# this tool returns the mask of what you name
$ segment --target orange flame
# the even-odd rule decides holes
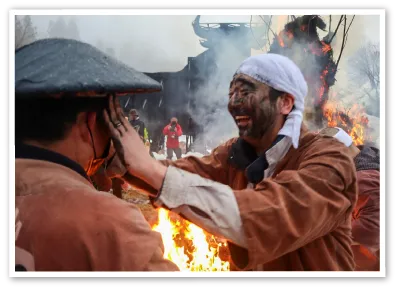
[[[277,37],[279,43],[281,47],[285,47],[285,45],[283,39],[279,34]]]
[[[230,266],[229,262],[221,260],[219,256],[220,251],[222,248],[227,246],[226,242],[219,242],[215,237],[208,234],[196,225],[184,220],[171,218],[167,210],[163,209],[158,209],[158,223],[152,227],[153,230],[159,232],[162,236],[164,247],[164,257],[173,262],[178,266],[181,271],[230,271]]]
[[[287,31],[283,30],[277,35],[277,39],[281,47],[287,47],[291,48],[292,44],[292,41],[294,37],[293,33],[291,31]]]
[[[328,102],[324,111],[324,115],[327,120],[329,127],[335,127],[337,126],[343,128],[352,138],[354,145],[362,145],[366,139],[370,139],[366,134],[366,130],[369,120],[364,114],[364,109],[357,104],[354,104],[352,108],[344,112],[334,104],[336,103]]]
[[[331,50],[332,49],[331,46],[323,41],[321,41],[322,45],[323,45],[322,48],[323,53],[325,54]]]

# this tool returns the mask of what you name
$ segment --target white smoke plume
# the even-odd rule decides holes
[[[187,57],[194,57],[207,50],[199,44],[199,39],[195,34],[191,25],[196,15],[176,16],[168,15],[161,16],[143,15],[135,16],[62,16],[67,24],[72,18],[77,27],[79,39],[94,45],[140,71],[147,72],[173,72],[180,71],[187,63]],[[236,68],[243,59],[241,53],[227,45],[225,45],[217,50],[219,68],[209,81],[193,94],[197,106],[191,112],[193,119],[204,126],[206,132],[201,138],[201,142],[208,142],[212,146],[233,136],[237,136],[237,128],[227,110],[228,94],[228,85]],[[337,81],[332,89],[337,92],[348,91],[351,86],[347,77],[348,57],[353,55],[366,41],[379,42],[380,16],[356,16],[349,32],[348,40],[341,59],[336,77]],[[47,38],[50,21],[56,22],[60,16],[32,16],[32,20],[37,29],[39,38]],[[250,22],[251,16],[202,16],[201,22]],[[273,32],[277,34],[291,18],[285,15],[271,16],[271,23],[269,33],[270,43],[273,39]],[[338,57],[342,39],[341,34],[344,29],[340,29],[332,44],[334,51],[334,59]],[[251,54],[265,53],[269,47],[268,43],[259,50],[257,46],[252,49]],[[331,31],[335,29],[339,19],[338,15],[333,15]],[[269,22],[269,17],[263,17],[253,16],[253,22],[263,22],[262,18]],[[328,24],[330,15],[323,15],[323,20]],[[64,32],[60,29],[58,37],[66,37]],[[319,31],[320,37],[325,36],[326,32]],[[251,35],[256,42],[258,35]],[[355,94],[348,96],[354,101]]]

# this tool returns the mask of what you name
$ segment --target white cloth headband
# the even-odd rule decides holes
[[[295,63],[288,58],[281,55],[268,53],[249,57],[240,65],[235,74],[244,74],[253,78],[260,82],[265,84],[277,90],[291,94],[294,98],[294,103],[295,109],[289,114],[283,127],[279,133],[287,136],[292,139],[292,144],[296,149],[299,143],[300,131],[303,118],[304,104],[304,99],[308,90],[307,84],[302,73]]]

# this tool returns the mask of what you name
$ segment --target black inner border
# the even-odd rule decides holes
[[[3,238],[5,250],[3,260],[3,268],[6,275],[4,279],[7,284],[16,286],[37,285],[77,285],[82,286],[87,285],[102,286],[133,285],[131,286],[148,285],[159,286],[220,285],[234,287],[239,285],[243,286],[296,285],[318,285],[322,284],[333,285],[345,285],[378,286],[392,283],[395,273],[395,266],[394,262],[395,252],[394,236],[395,232],[395,217],[394,213],[393,182],[394,178],[393,169],[393,158],[388,157],[387,165],[386,189],[388,193],[386,197],[386,245],[388,253],[386,257],[386,277],[324,278],[320,277],[298,278],[253,277],[228,279],[219,277],[196,278],[192,277],[167,278],[163,277],[105,278],[91,278],[87,277],[73,278],[58,278],[54,277],[42,278],[28,278],[9,277],[8,261],[9,257],[9,247],[7,233],[9,229],[8,223],[9,213],[8,207],[9,201],[8,194],[9,190],[8,169],[4,173],[5,182],[3,220],[5,224]],[[255,3],[251,2],[205,3],[149,3],[74,3],[60,2],[44,3],[20,3],[16,2],[5,7],[4,18],[5,29],[3,34],[4,54],[3,65],[8,69],[8,37],[9,9],[58,9],[65,5],[69,9],[109,9],[114,8],[121,9],[136,8],[147,9],[154,8],[158,9],[177,8],[187,9],[198,8],[220,9],[224,8],[233,9],[249,8],[256,9],[281,9],[285,8],[296,9],[306,8],[311,9],[333,9],[337,8],[354,9],[386,9],[386,51],[387,55],[386,68],[386,95],[395,97],[393,89],[394,79],[394,71],[393,54],[395,47],[395,32],[393,28],[394,23],[393,7],[385,3],[347,2],[329,3],[325,2],[287,3]],[[391,153],[395,149],[392,142],[395,135],[393,128],[393,105],[387,105],[386,138],[386,150]],[[4,70],[4,89],[5,95],[9,95],[8,82],[8,70]],[[9,119],[8,98],[4,96],[4,119]],[[9,150],[7,137],[10,128],[5,125],[5,152]],[[7,153],[3,156],[6,169],[8,167],[9,157]]]

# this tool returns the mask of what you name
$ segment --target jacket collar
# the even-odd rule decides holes
[[[16,143],[15,148],[15,159],[29,159],[46,161],[58,164],[66,167],[71,169],[90,181],[90,180],[83,168],[77,163],[61,154],[42,148],[34,146],[21,143]]]
[[[312,132],[311,133],[303,123],[302,125],[299,140],[299,146],[296,150],[293,146],[291,146],[284,156],[276,165],[273,172],[273,176],[279,173],[286,164],[293,156],[297,151],[300,151],[307,147],[306,146],[311,144],[313,139],[321,137],[321,136]]]

